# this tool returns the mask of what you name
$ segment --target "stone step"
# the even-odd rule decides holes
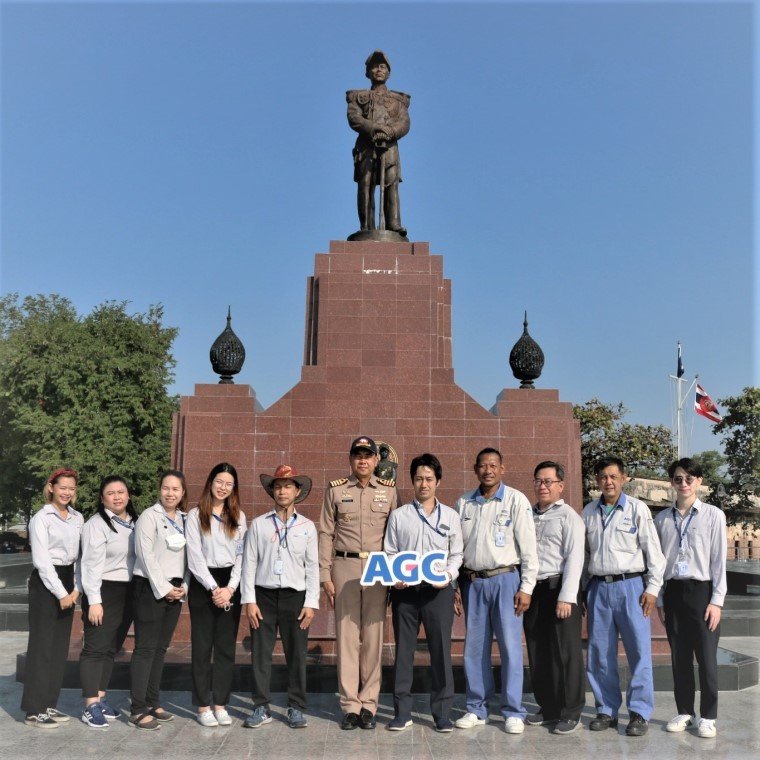
[[[750,595],[736,595],[730,594],[725,597],[723,608],[724,614],[729,610],[760,610],[760,598]]]
[[[734,691],[758,685],[758,659],[719,647],[718,654],[718,686],[721,691]],[[190,646],[172,647],[167,653],[161,690],[191,690]],[[336,667],[331,657],[325,657],[312,650],[307,663],[307,692],[337,692]],[[248,692],[251,688],[250,665],[250,649],[242,645],[237,646],[233,692]],[[653,667],[654,687],[656,691],[673,691],[672,669],[669,654],[653,654]],[[419,693],[430,692],[430,670],[427,652],[418,651],[415,656],[413,691]],[[117,657],[110,685],[112,689],[129,689],[129,653],[121,652]],[[273,656],[272,682],[271,687],[274,692],[287,691],[287,671],[281,652]],[[393,692],[392,651],[385,649],[381,692]],[[65,671],[64,688],[80,688],[78,658],[70,658]],[[453,658],[456,692],[464,692],[465,686],[463,666],[460,655]],[[626,659],[622,655],[619,659],[621,687],[625,692],[630,675]],[[22,683],[26,654],[17,654],[16,679]],[[524,692],[532,691],[529,669],[524,665]],[[494,676],[497,692],[500,688],[500,671],[497,658],[494,664]]]

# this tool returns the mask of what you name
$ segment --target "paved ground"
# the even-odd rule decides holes
[[[592,757],[646,758],[650,760],[683,760],[701,757],[711,760],[742,760],[760,757],[760,685],[740,692],[721,692],[720,701],[719,736],[707,741],[689,733],[673,735],[664,732],[664,723],[675,713],[671,694],[656,692],[656,710],[647,737],[625,738],[623,730],[592,733],[585,728],[567,737],[554,736],[544,728],[527,727],[521,736],[505,735],[501,719],[478,728],[442,736],[433,731],[424,695],[416,699],[415,727],[399,733],[388,732],[380,724],[375,731],[342,732],[338,727],[337,701],[334,695],[312,695],[309,713],[310,726],[302,730],[290,730],[284,721],[285,703],[284,694],[274,695],[275,722],[256,730],[243,729],[240,724],[251,708],[249,700],[234,696],[229,709],[235,720],[230,728],[203,729],[194,720],[188,692],[166,692],[164,705],[178,716],[153,734],[135,731],[122,719],[105,730],[92,730],[76,719],[51,732],[25,727],[19,705],[22,686],[15,681],[15,655],[25,649],[27,633],[1,632],[0,637],[0,757],[54,758],[58,760],[89,758],[142,760],[146,758],[172,758],[253,757],[274,760],[289,758],[339,758],[389,760],[442,760],[450,758],[494,758],[508,753],[524,760],[555,758],[570,760]],[[760,638],[735,638],[722,640],[723,646],[760,657]],[[64,690],[58,707],[78,719],[82,704],[77,690]],[[392,717],[392,699],[383,694],[379,714],[381,724]],[[128,693],[119,691],[111,694],[114,705],[126,710]],[[457,695],[454,718],[463,712],[463,695]],[[592,707],[584,711],[584,725],[593,714]],[[526,694],[526,707],[536,706]],[[586,704],[594,704],[589,693]]]

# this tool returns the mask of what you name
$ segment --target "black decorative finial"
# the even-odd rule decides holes
[[[544,363],[544,355],[542,350],[528,332],[527,310],[525,313],[523,334],[513,347],[510,353],[509,361],[514,377],[521,381],[520,388],[534,389],[533,381],[540,377]]]
[[[228,305],[227,325],[221,334],[216,338],[210,350],[210,358],[212,366],[214,372],[220,375],[219,384],[230,384],[234,382],[232,376],[240,372],[245,360],[245,349],[242,343],[231,327],[231,311]]]

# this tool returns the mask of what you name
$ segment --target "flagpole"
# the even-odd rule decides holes
[[[677,454],[677,459],[680,459],[688,454],[685,444],[683,432],[684,428],[683,421],[683,412],[685,401],[690,395],[700,375],[696,374],[691,382],[686,392],[682,396],[682,384],[688,381],[673,375],[668,376],[675,381],[677,394],[676,403],[676,429],[675,433]]]
[[[695,377],[686,393],[682,395],[682,383],[688,382],[681,377],[684,373],[682,357],[682,349],[681,342],[678,340],[677,347],[678,351],[677,356],[677,374],[668,376],[676,382],[676,401],[675,438],[677,454],[677,459],[681,459],[687,452],[685,451],[686,447],[684,441],[683,406],[686,400],[697,381],[699,375],[695,375]]]

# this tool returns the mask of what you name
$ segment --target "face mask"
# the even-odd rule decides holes
[[[183,550],[186,544],[186,540],[183,535],[176,532],[172,532],[166,534],[166,545],[168,549],[175,552]]]

